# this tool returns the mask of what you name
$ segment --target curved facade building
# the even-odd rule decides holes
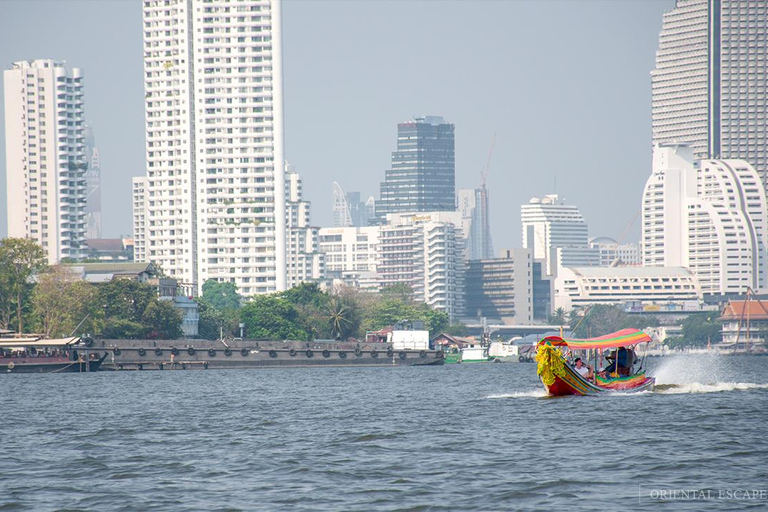
[[[743,293],[747,287],[757,290],[766,288],[766,231],[768,219],[768,209],[765,192],[756,169],[744,160],[703,160],[694,162],[691,147],[678,144],[667,144],[654,147],[654,169],[646,184],[643,199],[643,261],[645,266],[658,267],[683,266],[695,273],[700,283],[702,292],[708,294]]]
[[[698,184],[698,197],[688,200],[686,211],[687,236],[684,240],[684,250],[688,255],[687,266],[697,275],[704,293],[743,293],[748,286],[755,290],[764,289],[766,285],[766,219],[768,215],[765,193],[756,170],[744,160],[707,160],[701,162]]]

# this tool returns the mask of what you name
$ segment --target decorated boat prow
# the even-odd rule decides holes
[[[654,377],[648,377],[642,369],[642,364],[635,371],[634,364],[638,361],[633,348],[639,344],[648,343],[652,340],[647,334],[636,329],[626,329],[613,333],[592,339],[567,339],[557,336],[552,336],[542,339],[538,344],[536,357],[537,363],[537,373],[549,396],[584,395],[593,395],[611,392],[638,392],[652,389],[655,382]],[[588,370],[587,375],[583,375],[568,361],[575,351],[583,351],[586,358],[590,353],[596,361],[601,361],[605,350],[610,351],[606,358],[609,363],[601,372]]]

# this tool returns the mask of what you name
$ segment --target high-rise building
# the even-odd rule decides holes
[[[479,318],[483,317],[509,324],[529,324],[533,319],[533,282],[531,270],[533,261],[530,249],[502,250],[502,257],[496,258],[472,260],[468,262],[465,278],[465,308],[464,317],[469,318]]]
[[[765,289],[767,260],[766,233],[768,218],[768,207],[765,193],[756,170],[744,160],[708,160],[694,161],[692,149],[684,145],[667,144],[654,147],[653,171],[647,182],[643,198],[643,259],[646,266],[680,266],[688,268],[697,276],[702,292],[708,294],[743,293],[748,286],[754,290]]]
[[[360,227],[369,225],[375,214],[375,201],[373,197],[369,197],[365,202],[361,201],[361,196],[359,192],[347,192],[346,194],[338,183],[334,181],[333,186],[333,227],[349,227],[351,226]]]
[[[312,226],[310,220],[310,202],[303,199],[302,181],[300,175],[287,165],[285,178],[286,192],[287,271],[288,289],[304,282],[317,281],[323,278],[325,273],[325,255],[320,251],[319,242],[319,227]]]
[[[16,61],[10,70],[4,70],[4,85],[8,236],[35,240],[45,251],[51,265],[65,258],[81,258],[85,256],[86,222],[86,172],[85,127],[82,70],[52,60]]]
[[[132,182],[133,222],[133,237],[134,243],[133,258],[135,262],[148,263],[147,244],[147,202],[146,191],[147,177],[133,177]]]
[[[99,150],[95,144],[95,139],[92,126],[86,126],[85,130],[86,154],[87,169],[85,173],[86,185],[86,239],[102,239],[101,190],[100,157]]]
[[[744,159],[759,172],[764,186],[768,186],[768,98],[766,94],[768,86],[768,0],[677,0],[675,8],[664,14],[655,68],[652,74],[652,135],[654,143],[690,143],[696,159]]]
[[[494,257],[493,244],[490,229],[488,189],[484,186],[476,189],[460,189],[457,194],[458,204],[458,210],[461,214],[463,231],[467,234],[466,260],[489,259]]]
[[[547,195],[542,198],[532,198],[529,203],[521,206],[521,212],[523,247],[532,249],[534,259],[544,260],[546,275],[555,275],[558,266],[599,266],[599,250],[590,248],[588,242],[588,226],[576,205],[567,205],[556,195]]]
[[[463,238],[457,225],[456,212],[433,212],[417,214],[390,214],[387,218],[387,224],[380,226],[378,248],[378,263],[377,268],[381,288],[401,283],[409,285],[413,291],[414,299],[446,312],[452,319],[463,312],[464,285]]]
[[[376,205],[376,216],[382,223],[388,213],[455,211],[455,158],[454,125],[448,123],[441,117],[427,116],[418,117],[398,125],[397,149],[392,154],[392,167],[385,172],[385,181],[381,183],[379,200]]]
[[[282,88],[281,11],[280,0],[144,0],[143,5],[147,181],[147,259],[159,265],[164,274],[200,288],[207,279],[236,283],[239,292],[245,296],[282,290],[287,286],[285,189]]]
[[[696,172],[694,168],[694,157],[692,148],[686,144],[656,144],[653,153],[652,173],[645,186],[642,203],[642,260],[644,266],[683,266],[685,258],[683,251],[684,240],[686,236],[684,203],[687,199],[695,197],[697,193]]]

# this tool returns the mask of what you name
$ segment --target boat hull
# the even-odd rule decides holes
[[[99,370],[103,359],[86,361],[58,361],[38,362],[33,359],[26,362],[19,361],[3,362],[0,366],[0,373],[73,373],[94,372]]]
[[[641,373],[631,376],[612,379],[602,379],[598,377],[596,382],[591,382],[583,377],[568,366],[564,365],[564,371],[560,374],[554,376],[554,382],[548,385],[544,384],[549,396],[590,395],[619,392],[628,393],[652,390],[656,380]]]

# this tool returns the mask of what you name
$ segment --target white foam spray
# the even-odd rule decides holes
[[[532,390],[502,394],[497,394],[491,395],[485,398],[492,399],[519,398],[539,398],[547,396],[546,391],[542,388]]]
[[[725,392],[768,388],[768,384],[745,383],[736,381],[741,376],[732,365],[734,361],[729,357],[720,355],[716,353],[705,353],[701,354],[690,354],[665,357],[659,366],[650,373],[656,378],[655,393],[672,394]]]

